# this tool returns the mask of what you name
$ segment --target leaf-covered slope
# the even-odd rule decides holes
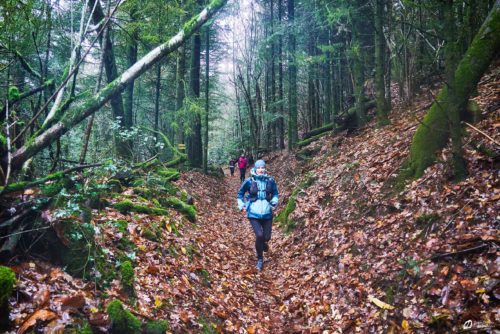
[[[356,134],[329,135],[297,152],[275,153],[267,157],[269,171],[277,180],[281,196],[280,210],[284,211],[291,194],[295,199],[295,208],[287,216],[295,227],[286,233],[275,225],[263,272],[255,271],[254,236],[246,217],[236,209],[236,193],[240,184],[238,177],[213,178],[196,172],[183,173],[176,184],[193,196],[197,211],[195,223],[177,211],[163,207],[160,196],[152,195],[148,187],[122,189],[119,195],[109,198],[105,209],[93,211],[91,223],[96,229],[96,243],[105,255],[104,260],[114,266],[107,274],[109,284],[75,279],[58,267],[43,261],[35,254],[14,268],[17,274],[17,298],[11,298],[13,333],[21,329],[82,331],[87,320],[95,332],[108,332],[112,325],[106,311],[109,301],[118,299],[142,321],[168,320],[171,333],[397,333],[404,332],[433,333],[458,332],[467,321],[473,326],[491,327],[499,321],[495,308],[499,300],[498,253],[498,147],[477,131],[468,129],[465,148],[470,177],[459,183],[448,182],[450,151],[439,152],[439,162],[427,170],[424,176],[398,191],[391,187],[401,162],[406,157],[411,138],[429,100],[424,94],[410,109],[397,108],[391,116],[392,125],[380,129],[368,128]],[[500,96],[498,89],[498,69],[483,78],[477,99],[487,118],[474,126],[497,140]],[[133,265],[133,275],[125,270],[127,261]],[[128,200],[126,209],[116,204]]]
[[[394,176],[407,153],[410,141],[422,112],[413,115],[403,110],[396,110],[392,115],[392,125],[379,129],[370,128],[357,135],[338,135],[312,144],[305,149],[318,153],[301,165],[300,176],[294,175],[292,182],[288,171],[279,167],[294,164],[292,156],[274,158],[271,164],[280,171],[278,178],[299,185],[301,179],[314,177],[313,184],[300,191],[296,199],[296,209],[288,217],[297,226],[292,234],[278,241],[280,264],[275,269],[279,274],[277,283],[283,291],[283,309],[290,331],[304,332],[331,329],[344,332],[399,332],[403,331],[436,332],[457,332],[468,319],[478,326],[492,327],[498,321],[495,306],[498,302],[498,213],[498,148],[487,138],[476,131],[468,131],[465,148],[470,177],[459,183],[448,182],[450,153],[447,149],[442,152],[438,163],[428,169],[422,178],[414,181],[399,192],[392,188]],[[493,138],[497,132],[499,90],[487,84],[480,88],[479,102],[488,118],[476,125]],[[394,306],[394,310],[385,310],[376,305],[370,297],[375,297]],[[421,106],[429,102],[422,97],[411,109],[422,110]],[[484,78],[483,82],[498,81],[497,72]]]

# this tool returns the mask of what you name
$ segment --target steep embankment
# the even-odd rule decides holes
[[[286,331],[318,333],[326,329],[336,332],[437,332],[458,332],[466,322],[474,328],[493,328],[499,321],[495,306],[499,301],[498,250],[499,197],[498,147],[482,133],[468,128],[464,142],[470,176],[462,182],[454,183],[448,181],[450,153],[447,149],[440,153],[438,163],[428,169],[422,178],[412,182],[399,192],[392,188],[395,174],[408,152],[409,143],[429,100],[425,94],[409,110],[401,108],[394,111],[391,117],[392,124],[381,129],[371,126],[355,135],[344,134],[327,137],[310,145],[298,154],[300,170],[296,175],[286,169],[295,164],[293,155],[274,157],[271,164],[278,173],[277,179],[300,188],[300,192],[288,187],[286,194],[296,197],[296,208],[288,218],[288,224],[297,225],[294,231],[275,245],[279,250],[280,266],[273,268],[280,272],[276,283],[282,292],[283,311],[288,325]],[[500,92],[498,88],[498,67],[484,78],[476,100],[487,118],[475,126],[492,138],[498,138]],[[379,304],[373,297],[391,305]]]

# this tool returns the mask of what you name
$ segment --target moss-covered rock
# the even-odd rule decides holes
[[[120,268],[121,276],[121,281],[125,291],[128,293],[133,293],[134,289],[134,284],[135,276],[134,269],[131,262],[129,261],[125,261],[121,264]]]
[[[289,198],[287,203],[284,209],[279,214],[276,219],[280,226],[284,228],[287,232],[292,230],[296,226],[295,222],[289,219],[289,215],[295,210],[296,204],[296,199],[300,192],[308,187],[314,183],[315,178],[312,174],[308,174],[306,177],[292,193]]]
[[[163,180],[167,182],[172,181],[178,180],[180,177],[180,173],[177,169],[169,168],[161,168],[156,171],[157,174],[163,177]]]
[[[142,213],[156,215],[168,215],[168,211],[160,208],[154,207],[148,207],[144,205],[142,205],[136,204],[129,200],[125,200],[115,204],[114,207],[115,208],[122,213],[125,214],[132,212]]]
[[[91,267],[93,264],[92,258],[96,251],[94,237],[95,233],[93,225],[68,219],[60,221],[57,229],[59,237],[64,245],[60,251],[62,264],[65,266],[67,272],[74,276],[86,278],[89,274]]]
[[[118,193],[122,192],[122,186],[121,182],[117,179],[110,179],[109,181],[108,179],[107,186],[109,187],[110,191]]]
[[[14,287],[16,283],[16,278],[14,272],[8,267],[0,266],[0,329],[6,329],[9,324],[9,306],[8,299],[12,294]]]
[[[167,197],[169,198],[160,199],[160,203],[165,207],[170,207],[181,213],[186,216],[186,217],[189,221],[194,222],[196,221],[196,213],[197,215],[196,209],[193,205],[189,205],[185,203],[181,200],[175,197]]]
[[[151,321],[147,323],[145,330],[145,334],[163,334],[168,330],[170,326],[168,321],[164,320],[160,320],[156,321]]]
[[[135,187],[133,190],[134,194],[146,198],[153,198],[156,192],[152,189],[154,188],[142,187]]]
[[[117,334],[141,334],[141,322],[129,311],[124,309],[122,303],[118,300],[113,300],[108,304],[107,311],[109,315],[112,324],[111,328],[110,333]]]

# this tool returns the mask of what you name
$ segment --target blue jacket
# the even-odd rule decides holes
[[[255,175],[255,167],[251,171],[251,177],[247,178],[242,184],[240,189],[237,195],[238,209],[241,210],[245,207],[247,212],[247,217],[257,219],[272,219],[273,209],[278,203],[279,195],[276,183],[274,179],[266,174],[262,175]],[[252,180],[256,182],[258,189],[257,197],[255,201],[251,201],[249,192],[252,184]],[[269,202],[266,198],[266,186],[268,181],[271,183],[272,197]]]

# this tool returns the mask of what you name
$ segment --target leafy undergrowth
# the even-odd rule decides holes
[[[121,300],[125,308],[142,320],[143,332],[147,334],[146,322],[154,320],[167,320],[170,333],[450,333],[469,328],[489,332],[499,322],[497,305],[500,298],[498,268],[498,199],[498,147],[477,131],[468,129],[464,145],[470,176],[459,183],[450,182],[449,149],[439,154],[439,162],[428,169],[423,177],[397,191],[393,185],[398,168],[407,155],[411,138],[429,102],[428,94],[418,97],[414,106],[393,110],[391,125],[376,130],[373,125],[359,133],[331,135],[304,148],[314,153],[308,158],[294,152],[275,153],[267,157],[269,173],[277,179],[281,197],[280,211],[293,193],[295,206],[282,229],[275,225],[270,251],[266,253],[264,270],[260,273],[255,270],[254,237],[246,218],[236,210],[235,196],[239,186],[239,177],[214,178],[195,172],[183,173],[176,185],[192,194],[197,211],[196,222],[190,221],[187,215],[163,207],[159,198],[143,189],[124,188],[115,196],[108,198],[106,207],[92,212],[91,224],[96,228],[96,243],[111,271],[94,272],[90,280],[77,279],[36,256],[15,266],[18,293],[11,300],[12,333],[43,332],[47,333],[82,332],[91,327],[95,333],[111,331],[112,323],[105,309],[114,300]],[[500,98],[498,70],[484,77],[476,99],[487,118],[474,125],[492,138],[497,136]]]

